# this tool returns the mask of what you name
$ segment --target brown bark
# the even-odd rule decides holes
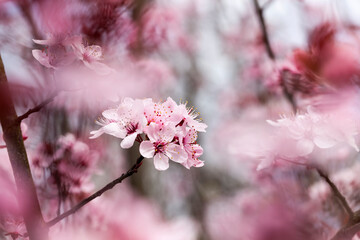
[[[7,149],[13,172],[17,188],[17,197],[24,219],[25,224],[30,240],[43,240],[47,239],[47,228],[43,219],[40,207],[31,173],[26,151],[23,140],[22,133],[20,127],[20,122],[16,120],[18,117],[16,113],[9,89],[4,67],[2,60],[0,55],[0,120]]]

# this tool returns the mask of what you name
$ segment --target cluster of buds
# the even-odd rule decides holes
[[[105,133],[123,139],[120,146],[125,149],[132,147],[135,141],[140,142],[140,154],[146,158],[154,158],[154,164],[156,169],[161,170],[166,170],[169,166],[169,159],[173,161],[181,164],[187,168],[194,167],[200,167],[205,164],[199,158],[203,152],[202,147],[196,142],[197,138],[197,132],[205,132],[207,125],[196,119],[199,113],[195,113],[193,108],[187,108],[185,104],[177,104],[174,100],[169,97],[165,102],[155,102],[150,98],[141,100],[137,99],[126,98],[121,102],[117,108],[105,110],[102,114],[102,118],[97,122],[103,127],[90,133],[93,135],[89,138],[96,138]]]

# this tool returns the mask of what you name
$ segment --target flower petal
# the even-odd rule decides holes
[[[32,49],[32,54],[35,59],[42,65],[48,68],[53,68],[55,67],[51,65],[49,61],[49,56],[44,52],[40,50],[36,49],[34,49],[33,51]]]
[[[140,146],[139,150],[141,155],[146,158],[150,158],[154,157],[155,149],[154,144],[149,141],[143,141],[140,145]]]
[[[107,75],[114,72],[114,69],[111,68],[105,64],[100,62],[96,61],[91,62],[83,61],[84,65],[90,69],[94,71],[100,75]]]
[[[102,113],[103,117],[108,118],[106,119],[117,121],[119,120],[119,115],[118,117],[117,110],[115,109],[110,109],[106,110]]]
[[[155,142],[160,139],[158,132],[157,127],[155,123],[150,123],[150,125],[146,127],[144,132],[146,133],[148,137],[151,142]]]
[[[95,130],[90,132],[90,134],[91,134],[93,135],[88,138],[93,139],[94,139],[100,136],[104,133],[103,128],[99,128],[101,129]]]
[[[310,140],[306,139],[302,139],[298,141],[297,142],[296,147],[297,153],[298,151],[299,156],[304,156],[309,154],[312,153],[312,152],[314,148],[314,143]]]
[[[165,170],[169,168],[169,158],[165,155],[161,153],[159,153],[154,156],[154,164],[156,169],[161,171]]]
[[[135,133],[133,133],[125,137],[121,143],[121,147],[125,149],[127,149],[133,146],[135,140],[138,134],[136,131]]]
[[[318,136],[314,137],[314,143],[315,143],[317,147],[322,148],[330,148],[336,145],[338,141],[328,136],[327,136],[321,135],[323,136]]]
[[[261,158],[261,162],[258,165],[256,169],[258,171],[260,171],[264,169],[269,168],[272,164],[273,166],[274,160],[274,159],[272,155],[270,153],[269,156],[265,156]]]
[[[114,122],[113,122],[104,126],[103,129],[104,133],[120,138],[124,138],[125,137],[127,133],[126,132],[118,123]]]
[[[186,162],[188,155],[184,149],[179,145],[172,143],[171,143],[167,145],[166,148],[165,152],[168,157],[173,161],[180,163]]]

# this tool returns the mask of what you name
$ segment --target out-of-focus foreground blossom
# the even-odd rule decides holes
[[[250,190],[241,192],[232,197],[219,199],[211,204],[207,210],[206,223],[212,238],[217,239],[223,238],[231,240],[249,239],[254,240],[284,240],[293,239],[295,240],[308,239],[318,240],[327,239],[325,235],[330,233],[325,229],[318,222],[316,210],[316,205],[307,200],[306,197],[299,194],[293,186],[289,188],[282,189],[267,183],[262,186],[262,190]],[[290,192],[292,197],[297,196],[295,200],[288,196]]]

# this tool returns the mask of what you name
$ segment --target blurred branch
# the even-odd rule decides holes
[[[270,58],[270,59],[275,60],[275,55],[271,46],[267,29],[263,14],[263,8],[260,7],[258,0],[253,0],[256,12],[260,25],[261,28],[263,41],[265,45],[267,53]]]
[[[349,217],[349,219],[348,223],[337,232],[334,237],[331,238],[331,240],[351,240],[354,236],[354,235],[360,231],[360,211],[353,212],[344,196],[342,195],[336,186],[324,172],[318,168],[317,167],[317,171],[322,178],[326,181],[331,188],[333,193],[340,203],[341,205],[344,209]]]
[[[270,43],[269,36],[266,25],[263,13],[266,6],[272,2],[272,0],[267,0],[269,1],[263,5],[265,6],[261,7],[260,6],[258,0],[253,0],[253,1],[258,19],[261,29],[263,42],[265,45],[267,53],[269,57],[272,61],[275,61],[276,57]],[[285,86],[282,86],[282,89],[286,98],[289,102],[294,112],[295,114],[297,109],[296,103],[294,97],[288,90]]]
[[[328,176],[328,175],[318,168],[316,169],[320,176],[327,182],[335,196],[339,201],[342,206],[348,215],[350,219],[353,219],[354,217],[354,212],[353,212],[344,196],[343,196],[336,186],[330,179]]]
[[[136,173],[142,164],[142,160],[144,159],[141,155],[137,160],[135,164],[125,173],[124,173],[118,178],[109,183],[101,189],[85,199],[69,210],[58,216],[52,220],[48,222],[47,221],[47,226],[50,227],[54,225],[63,219],[73,214],[87,204],[96,198],[99,197],[105,192],[111,189],[116,185],[120,183],[125,179]]]
[[[16,120],[16,124],[22,123],[21,122],[21,121],[27,118],[33,113],[39,112],[42,108],[54,100],[54,99],[57,95],[58,94],[53,94],[52,96],[48,98],[38,105],[33,108],[29,109],[27,112],[22,115],[18,116]]]
[[[334,237],[331,238],[331,240],[351,240],[359,231],[360,233],[360,212],[358,211],[356,211],[353,220],[348,223],[347,225],[342,228],[336,233]]]

